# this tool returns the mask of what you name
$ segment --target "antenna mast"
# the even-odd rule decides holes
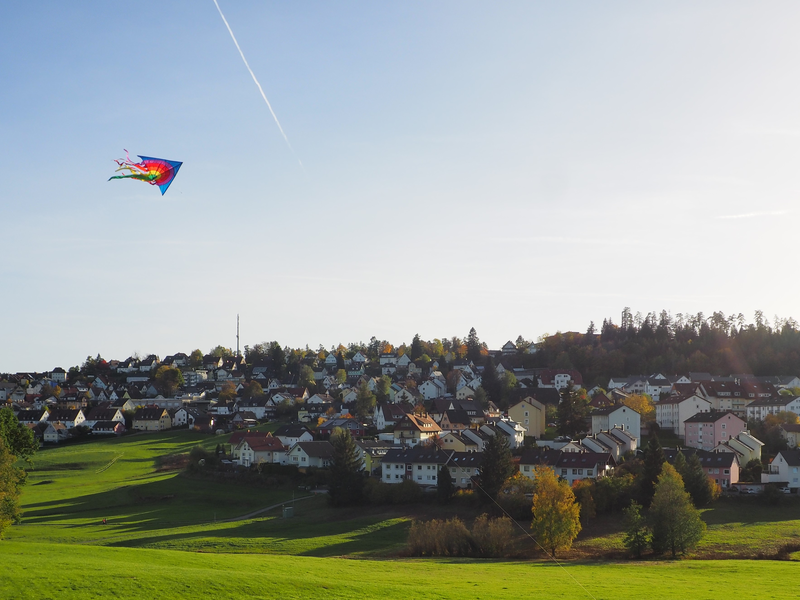
[[[237,348],[236,352],[237,358],[241,356],[239,348],[239,315],[237,312],[236,333],[236,337],[237,343],[236,348]]]

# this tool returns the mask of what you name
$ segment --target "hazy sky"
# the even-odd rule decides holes
[[[800,4],[793,2],[502,2],[270,2],[218,0],[292,147],[287,145],[211,0],[122,3],[43,1],[5,3],[0,21],[0,221],[2,225],[0,371],[65,369],[95,354],[122,359],[134,352],[165,354],[235,344],[236,313],[241,315],[242,345],[274,340],[293,346],[345,343],[377,337],[395,342],[466,335],[472,326],[490,347],[559,330],[582,330],[630,306],[633,311],[740,312],[799,317],[796,222],[800,155]],[[139,181],[107,181],[124,150],[185,163],[166,195]]]

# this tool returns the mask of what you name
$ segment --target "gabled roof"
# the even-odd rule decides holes
[[[771,406],[785,406],[798,399],[798,396],[788,395],[779,395],[769,398],[760,398],[752,401],[747,407],[758,407],[762,406],[766,407]]]
[[[664,456],[671,465],[673,463],[679,451],[687,458],[694,454],[698,455],[701,465],[705,468],[713,467],[730,468],[734,463],[734,461],[738,461],[736,452],[715,452],[707,451],[691,448],[682,448],[678,449],[672,448],[663,448]]]
[[[166,409],[153,407],[144,407],[136,410],[133,417],[134,420],[146,420],[157,421],[161,419],[163,415],[166,411]]]
[[[288,423],[278,428],[273,435],[276,437],[299,437],[305,433],[311,433],[309,429],[306,426],[299,423]]]
[[[299,447],[301,449],[311,458],[330,459],[333,455],[333,447],[329,441],[309,441],[307,442],[299,442],[292,447],[292,450]]]
[[[420,416],[412,414],[407,414],[399,421],[395,427],[395,432],[400,431],[415,431],[431,433],[437,433],[441,432],[441,428],[439,426],[432,418],[425,416]]]
[[[720,420],[732,417],[743,422],[743,420],[735,414],[729,411],[724,412],[704,412],[698,413],[686,419],[683,423],[715,423]]]
[[[443,464],[447,462],[450,457],[450,453],[436,447],[426,446],[413,446],[415,447],[392,449],[388,451],[383,459],[384,463],[396,462],[401,463]]]
[[[800,450],[782,450],[777,454],[781,455],[788,465],[794,467],[800,466]]]
[[[593,415],[607,416],[621,409],[625,409],[635,413],[640,415],[640,413],[632,408],[622,404],[619,405],[615,405],[608,407],[595,410],[590,414]]]
[[[264,451],[280,452],[286,450],[279,438],[268,436],[266,437],[246,437],[238,444],[242,444],[246,443],[253,451],[263,452]]]

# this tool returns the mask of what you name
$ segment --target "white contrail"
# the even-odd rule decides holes
[[[213,0],[216,7],[225,25],[229,32],[240,55],[267,106],[287,144],[294,155],[294,151],[283,129],[264,92],[253,71],[250,67],[236,39],[234,34],[217,1],[218,0]],[[302,167],[302,163],[298,157],[298,163],[299,161]]]
[[[781,216],[789,213],[791,211],[785,210],[780,210],[776,211],[756,212],[728,215],[722,216],[718,216],[717,219],[744,219],[760,217],[777,216]]]

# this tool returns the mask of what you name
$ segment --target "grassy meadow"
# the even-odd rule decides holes
[[[691,560],[635,563],[624,560],[619,518],[601,517],[590,522],[560,565],[547,560],[522,535],[524,561],[403,559],[402,555],[408,528],[412,518],[445,517],[450,509],[433,505],[331,509],[324,498],[290,486],[276,487],[184,476],[176,459],[198,444],[210,450],[228,439],[184,431],[135,435],[45,449],[36,455],[22,496],[23,524],[9,528],[0,544],[0,558],[5,568],[0,587],[1,598],[101,598],[113,593],[123,598],[193,598],[212,594],[228,598],[292,598],[331,597],[475,598],[536,597],[636,598],[715,597],[743,581],[757,582],[760,597],[788,598],[800,596],[788,583],[798,567],[799,553],[793,549],[786,560],[741,560],[776,556],[781,548],[800,545],[800,497],[784,498],[778,507],[765,506],[755,498],[722,500],[703,513],[709,532]],[[280,506],[294,499],[295,518],[281,519]],[[476,513],[462,510],[465,520]]]

